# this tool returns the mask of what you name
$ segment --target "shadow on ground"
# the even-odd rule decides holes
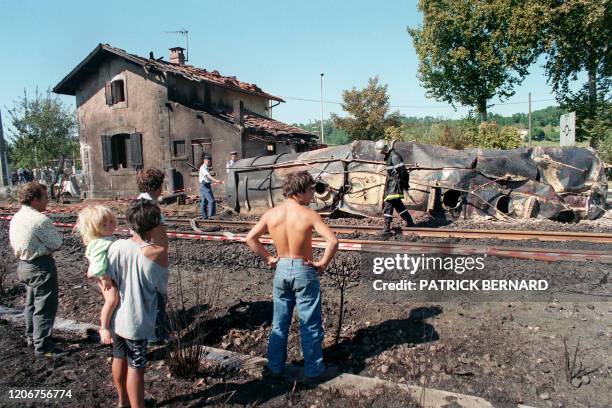
[[[421,307],[410,310],[406,318],[388,320],[376,325],[358,330],[352,338],[342,339],[337,345],[326,348],[324,352],[326,363],[339,365],[339,374],[343,373],[343,366],[350,362],[354,372],[362,371],[365,367],[367,359],[401,344],[420,344],[439,340],[439,336],[434,327],[424,320],[443,313],[441,307]],[[294,382],[278,381],[263,378],[242,382],[224,382],[190,394],[178,396],[159,402],[157,406],[166,406],[178,403],[184,404],[195,401],[195,407],[208,405],[212,402],[222,404],[258,405],[284,395],[288,404],[296,390],[306,388]],[[268,311],[267,317],[272,315],[271,302],[239,303],[228,310],[228,315],[210,322],[207,327],[215,327],[214,324],[223,325],[224,329],[207,338],[219,338],[231,327],[246,327],[257,322],[246,320],[252,315],[261,316],[261,311]],[[303,365],[303,359],[296,364]],[[263,322],[260,316],[259,323]]]

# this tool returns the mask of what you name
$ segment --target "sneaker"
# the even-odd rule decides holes
[[[28,337],[26,337],[25,340],[26,346],[29,347],[33,347],[34,343],[32,338]]]
[[[334,366],[327,366],[324,372],[319,375],[315,377],[311,377],[303,376],[301,382],[306,385],[314,385],[328,381],[334,378],[338,375],[338,369]]]
[[[55,348],[48,351],[42,352],[36,352],[35,354],[36,358],[50,358],[54,359],[64,357],[68,355],[69,354],[68,352],[58,348]]]

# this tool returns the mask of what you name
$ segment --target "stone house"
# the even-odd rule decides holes
[[[77,115],[83,170],[87,184],[82,195],[91,198],[131,196],[137,193],[137,172],[144,167],[156,167],[164,170],[168,176],[166,190],[172,192],[185,190],[189,194],[198,194],[198,169],[203,153],[212,155],[214,176],[222,178],[226,176],[225,164],[230,151],[237,151],[240,158],[300,152],[312,149],[317,145],[317,135],[272,119],[272,108],[283,102],[282,98],[266,93],[256,85],[242,82],[235,78],[185,64],[184,49],[179,47],[170,48],[170,61],[154,57],[152,52],[147,59],[106,44],[100,44],[62,80],[52,89],[55,93],[76,96]]]

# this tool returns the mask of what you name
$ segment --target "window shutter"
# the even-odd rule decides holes
[[[112,167],[113,167],[112,158],[112,150],[111,137],[107,135],[101,135],[102,154],[103,160],[103,167],[105,171]]]
[[[143,167],[142,141],[142,134],[137,132],[130,135],[130,154],[132,168],[133,167],[138,169]]]
[[[109,107],[110,106],[113,104],[112,95],[112,91],[111,82],[109,81],[108,80],[105,84],[105,91],[106,103]]]

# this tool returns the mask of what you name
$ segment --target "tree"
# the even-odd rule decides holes
[[[15,101],[13,108],[8,110],[11,120],[12,127],[9,138],[10,148],[10,159],[13,165],[29,168],[56,165],[63,167],[64,160],[71,157],[78,148],[78,137],[76,133],[76,124],[74,111],[62,103],[58,96],[54,96],[49,90],[44,94],[40,94],[37,88],[33,98],[29,98],[24,90],[24,97]]]
[[[352,140],[377,140],[385,137],[385,129],[392,127],[399,127],[401,124],[399,112],[388,113],[390,109],[387,92],[387,85],[379,85],[379,78],[376,76],[368,79],[368,84],[364,89],[359,90],[354,87],[350,90],[343,91],[343,102],[342,107],[344,111],[348,112],[349,116],[342,118],[335,114],[331,115],[334,126],[345,131]]]
[[[594,120],[597,116],[597,112],[610,96],[612,67],[612,55],[609,48],[612,35],[612,0],[549,0],[544,41],[544,51],[547,56],[545,67],[548,81],[551,85],[562,108],[576,112],[577,140],[584,140],[590,133],[592,146],[597,146],[598,136],[591,131],[592,126],[596,124]],[[579,80],[579,74],[586,73],[586,80],[578,90],[572,90],[572,85]]]
[[[423,26],[418,28],[407,28],[419,58],[418,77],[430,96],[453,105],[458,104],[474,107],[483,121],[487,121],[487,110],[490,100],[496,96],[503,100],[514,94],[514,87],[522,82],[529,66],[537,57],[539,24],[543,11],[543,7],[515,0],[420,0],[418,6],[424,17]]]
[[[53,96],[48,89],[44,96],[36,89],[34,99],[29,99],[25,90],[22,98],[16,101],[13,108],[9,109],[12,125],[9,149],[10,160],[14,166],[30,168],[49,166],[56,167],[56,175],[52,185],[56,184],[63,173],[66,159],[72,156],[78,148],[78,138],[76,132],[76,124],[74,111],[63,104],[58,96]],[[55,198],[54,189],[50,188],[51,197]]]
[[[612,143],[612,103],[606,102],[598,104],[593,116],[593,117],[584,119],[583,128],[584,131],[590,139],[591,146],[599,151],[600,155],[605,162],[612,162],[612,151],[609,150]]]

